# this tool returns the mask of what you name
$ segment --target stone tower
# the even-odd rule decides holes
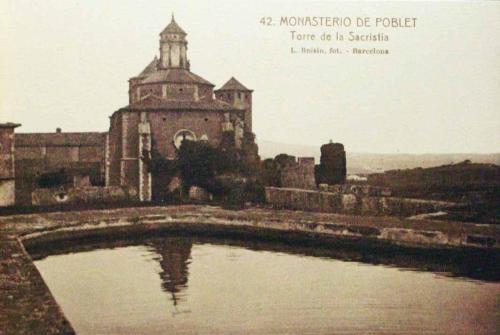
[[[322,183],[331,185],[336,184],[343,184],[346,179],[346,155],[343,144],[331,142],[320,147],[321,153],[320,164],[317,169],[317,174],[316,179],[318,184],[322,184]]]
[[[160,61],[158,64],[158,69],[180,68],[188,70],[190,69],[189,61],[187,58],[187,45],[186,34],[180,26],[176,22],[172,13],[171,21],[167,26],[160,34]]]
[[[14,132],[15,128],[20,126],[20,124],[8,123],[0,123],[0,207],[10,206],[15,204],[15,169],[14,146],[15,137]]]
[[[247,88],[236,79],[232,76],[231,79],[227,82],[219,89],[215,91],[216,99],[224,101],[230,104],[235,108],[240,109],[245,109],[244,118],[245,127],[245,131],[252,132],[252,92],[254,91]]]

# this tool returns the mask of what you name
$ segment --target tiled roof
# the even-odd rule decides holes
[[[146,84],[162,82],[175,83],[184,83],[201,84],[214,86],[213,84],[197,75],[185,69],[161,69],[163,70],[158,70],[149,74],[145,79],[140,82],[142,84]]]
[[[15,133],[15,139],[16,147],[28,147],[51,146],[99,146],[104,145],[105,133],[95,132],[87,132],[83,133]]]
[[[155,56],[152,62],[147,65],[143,70],[137,77],[144,77],[150,74],[155,72],[157,69],[158,61],[159,61],[157,57]]]
[[[158,96],[150,94],[141,100],[124,108],[139,109],[149,109],[154,108],[174,110],[205,110],[224,111],[228,111],[238,109],[223,101],[217,99],[203,98],[197,101],[191,100],[187,101],[179,100],[168,100]]]
[[[186,35],[186,34],[184,31],[176,22],[173,15],[171,21],[167,26],[162,32],[162,34],[167,33],[174,33]]]
[[[231,77],[229,81],[224,84],[218,91],[231,91],[235,90],[240,91],[252,91],[243,85],[237,80],[233,77]]]

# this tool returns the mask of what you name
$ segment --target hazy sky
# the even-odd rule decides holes
[[[232,76],[254,90],[254,129],[258,139],[289,143],[319,145],[331,139],[344,143],[348,151],[379,152],[499,152],[500,145],[500,2],[344,2],[276,1],[84,0],[0,0],[0,119],[22,123],[21,132],[52,131],[59,126],[65,131],[106,131],[109,126],[108,118],[115,110],[128,104],[128,79],[141,71],[158,52],[158,34],[168,24],[172,10],[178,23],[188,34],[191,70],[219,87]],[[373,33],[384,32],[390,37],[389,42],[332,43],[332,47],[388,48],[391,54],[383,56],[290,54],[290,47],[320,45],[290,41],[290,27],[265,27],[258,22],[262,16],[272,16],[276,22],[282,16],[417,17],[417,28],[393,30],[373,28],[364,31]],[[357,30],[350,28],[313,28],[315,33]]]

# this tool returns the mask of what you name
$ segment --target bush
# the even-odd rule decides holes
[[[249,201],[255,204],[261,204],[265,203],[265,187],[262,183],[258,182],[251,182],[246,184],[245,191],[245,201]]]
[[[228,209],[240,209],[244,208],[245,202],[245,186],[243,185],[234,185],[225,195],[224,199],[223,200],[222,207]]]
[[[247,201],[260,202],[263,197],[263,187],[248,186],[246,181],[248,177],[257,174],[259,162],[251,161],[253,168],[247,161],[242,151],[230,146],[211,147],[207,142],[199,142],[184,140],[181,145],[174,160],[169,160],[160,156],[158,151],[144,152],[142,159],[147,165],[149,170],[153,175],[153,197],[155,201],[169,201],[172,197],[166,188],[173,176],[178,175],[182,180],[183,193],[187,195],[191,186],[197,186],[203,188],[215,196],[215,198],[228,203],[233,207],[240,207]],[[252,176],[252,180],[257,179]]]

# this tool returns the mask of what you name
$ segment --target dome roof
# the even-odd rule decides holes
[[[159,61],[157,57],[155,56],[152,62],[147,65],[137,77],[145,77],[150,74],[156,71],[157,69],[158,63]]]

